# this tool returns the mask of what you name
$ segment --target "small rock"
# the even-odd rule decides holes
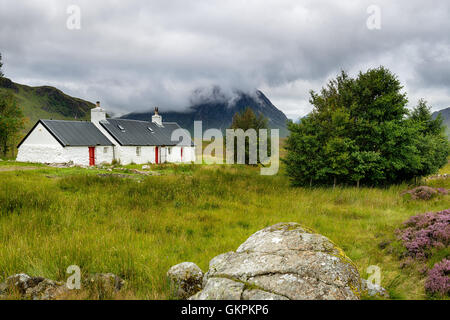
[[[40,277],[31,277],[28,275],[24,273],[20,273],[9,277],[6,280],[6,291],[11,292],[17,292],[21,294],[25,294],[27,290],[28,289],[35,286],[40,282],[44,280],[44,278]]]
[[[167,273],[168,280],[169,278],[172,293],[176,298],[181,299],[186,299],[191,296],[195,294],[202,289],[203,273],[201,269],[195,264],[191,262],[185,262],[172,266]]]
[[[148,165],[143,165],[142,168],[142,170],[149,170],[150,168],[150,166]]]
[[[8,287],[6,283],[7,282],[4,282],[0,283],[0,296],[4,294],[5,292],[6,294],[7,287]]]
[[[142,171],[135,169],[130,169],[130,172],[143,175],[149,175],[149,173],[144,171]]]
[[[113,292],[118,291],[125,285],[125,281],[118,276],[112,273],[98,273],[92,275],[88,277],[86,284],[87,286],[94,287],[99,290],[103,292]]]
[[[40,282],[35,286],[28,288],[25,293],[25,297],[29,299],[36,300],[53,300],[67,292],[69,290],[63,282],[57,282],[49,279],[45,279]]]

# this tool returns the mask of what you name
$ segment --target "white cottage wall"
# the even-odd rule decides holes
[[[116,149],[116,157],[120,162],[121,164],[126,165],[131,163],[140,164],[155,163],[155,147],[151,146],[140,146],[140,155],[137,155],[136,150],[137,146],[117,146]]]
[[[16,160],[20,162],[51,163],[64,162],[65,157],[64,153],[64,149],[61,145],[48,131],[41,123],[39,123],[20,146],[18,149]]]
[[[98,164],[106,163],[107,164],[111,164],[114,158],[114,151],[113,146],[97,146],[95,149],[95,163]]]
[[[74,164],[79,165],[83,165],[88,166],[89,164],[89,148],[87,147],[65,147],[64,150],[64,159],[64,163],[72,161]]]
[[[168,147],[167,154],[167,162],[178,163],[189,163],[195,161],[195,151],[194,147],[178,146],[174,146],[172,147]],[[181,153],[181,149],[183,149],[182,156]]]

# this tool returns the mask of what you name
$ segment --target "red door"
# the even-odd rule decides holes
[[[183,160],[183,149],[181,146],[181,163]]]
[[[158,150],[159,152],[159,147],[155,147],[155,163],[158,164],[159,162],[159,157],[158,152],[159,154]]]
[[[90,166],[94,166],[95,164],[95,147],[89,147],[89,164]]]

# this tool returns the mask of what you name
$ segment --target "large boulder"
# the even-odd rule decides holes
[[[167,276],[169,280],[172,294],[175,298],[181,299],[185,299],[191,296],[196,293],[202,289],[202,283],[204,275],[202,271],[195,263],[189,262],[184,262],[171,267],[167,273]]]
[[[361,279],[355,266],[342,250],[325,237],[310,231],[295,223],[280,223],[257,232],[251,236],[234,252],[230,252],[217,256],[210,261],[209,268],[203,279],[203,290],[191,297],[192,300],[216,300],[229,299],[244,300],[269,299],[314,300],[320,299],[331,300],[355,300],[360,298],[361,292]]]

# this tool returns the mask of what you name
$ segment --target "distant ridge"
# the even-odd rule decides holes
[[[446,130],[448,136],[450,136],[450,107],[434,112],[432,115],[433,119],[435,119],[438,115],[439,114],[441,115],[443,122],[443,124],[447,127]]]
[[[88,120],[90,109],[96,106],[93,103],[77,98],[69,96],[58,89],[50,86],[45,86],[33,87],[16,83],[7,78],[0,78],[0,93],[10,92],[17,98],[19,106],[22,107],[25,117],[29,118],[25,131],[31,128],[38,119],[57,119],[66,120],[77,119]]]
[[[249,107],[256,113],[261,113],[268,118],[269,127],[279,129],[281,138],[287,136],[288,132],[286,125],[288,119],[284,113],[275,107],[272,103],[261,91],[258,90],[252,93],[237,92],[235,97],[231,99],[223,99],[222,95],[216,93],[213,97],[209,97],[206,101],[194,104],[189,107],[186,112],[164,112],[163,108],[159,109],[164,121],[171,122],[176,122],[182,127],[193,133],[193,124],[195,120],[201,120],[203,123],[203,130],[210,128],[216,128],[223,131],[230,127],[233,115]],[[145,120],[150,120],[154,110],[140,113],[136,112],[124,115],[120,118],[126,119]]]

